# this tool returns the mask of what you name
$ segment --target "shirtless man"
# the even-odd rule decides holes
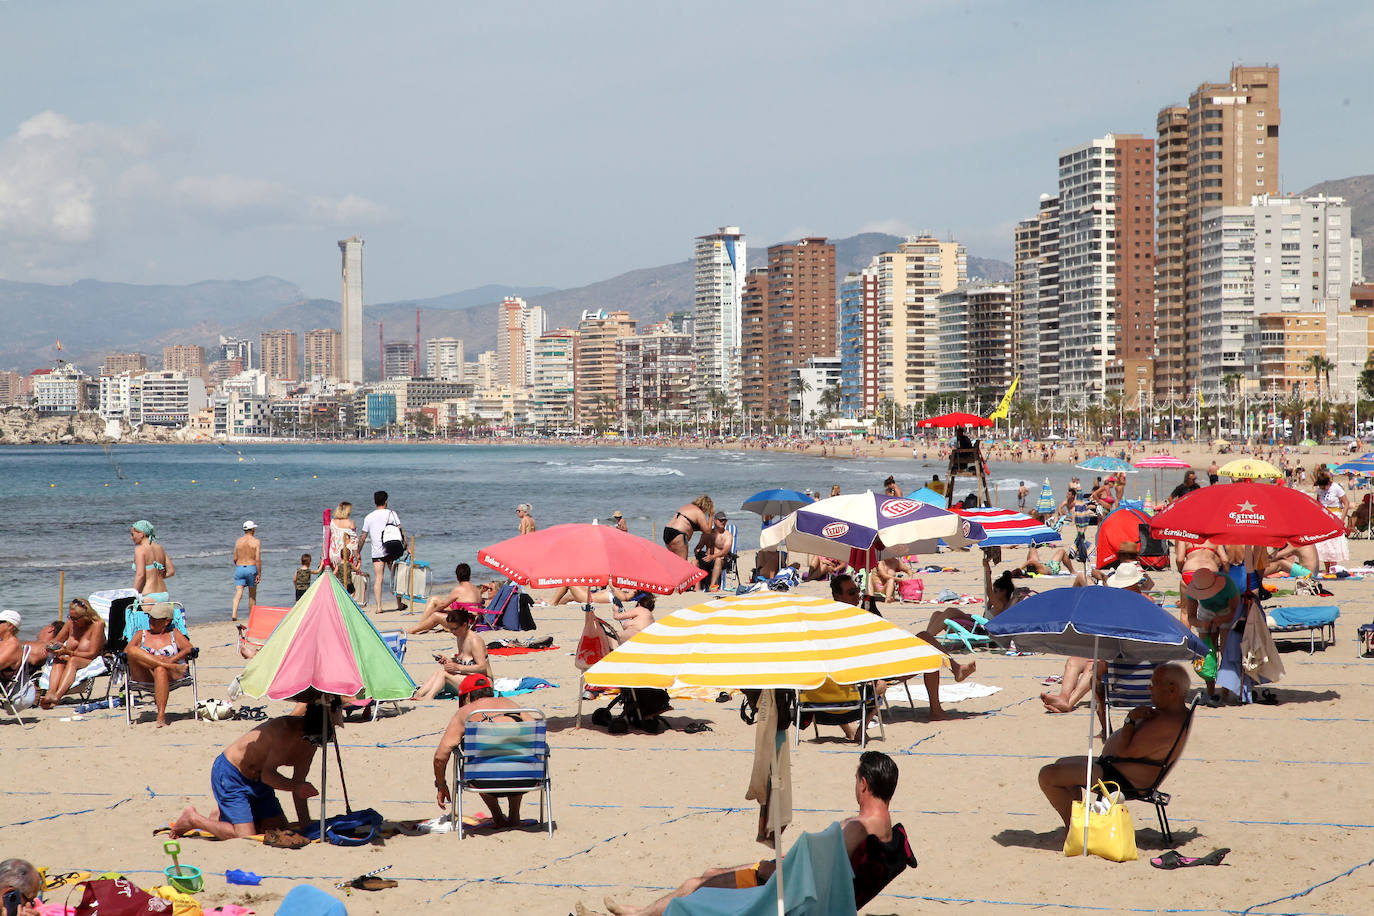
[[[462,742],[468,717],[482,710],[512,710],[522,708],[510,699],[494,696],[491,681],[486,675],[475,674],[465,677],[458,688],[460,707],[452,718],[441,739],[433,757],[434,782],[439,808],[447,810],[452,802],[448,772],[452,753]],[[521,822],[519,813],[522,792],[504,795],[483,793],[479,795],[490,810],[492,826],[503,829],[519,826]],[[508,813],[503,813],[499,801],[502,796],[508,799]],[[521,720],[531,720],[531,716],[522,713],[512,717]]]
[[[249,592],[250,606],[256,603],[257,587],[262,575],[261,544],[256,535],[256,525],[251,519],[243,523],[243,533],[235,543],[233,553],[235,592],[232,605],[231,620],[236,622],[241,599],[245,590]]]
[[[458,606],[467,606],[470,611],[482,610],[483,603],[477,588],[471,582],[471,569],[468,563],[458,563],[455,568],[456,585],[445,595],[432,597],[427,601],[420,621],[407,631],[411,636],[426,632],[442,625],[450,608]]]
[[[1139,707],[1131,711],[1122,727],[1112,734],[1103,745],[1102,754],[1093,764],[1091,780],[1105,779],[1128,783],[1136,787],[1149,786],[1160,771],[1152,764],[1117,762],[1129,758],[1166,762],[1181,755],[1185,741],[1175,741],[1187,716],[1186,695],[1190,680],[1188,671],[1176,663],[1168,663],[1155,668],[1150,685],[1152,705]],[[1039,773],[1040,788],[1067,828],[1070,822],[1072,803],[1081,799],[1087,767],[1086,757],[1064,757],[1042,768]]]
[[[852,863],[865,848],[871,835],[882,843],[891,843],[894,833],[889,806],[898,781],[898,771],[894,761],[882,752],[866,751],[860,757],[855,777],[855,798],[858,805],[857,814],[843,821],[842,826],[846,851]],[[687,896],[702,887],[737,889],[761,886],[776,872],[776,860],[766,860],[746,865],[709,869],[700,876],[688,880],[673,892],[642,908],[626,907],[606,897],[605,904],[612,916],[661,916],[673,899]],[[580,902],[575,909],[580,916],[585,916],[590,912]],[[862,908],[872,897],[870,892],[857,905]],[[856,886],[856,902],[862,890]]]
[[[290,715],[268,720],[234,742],[214,762],[211,772],[212,791],[218,807],[210,816],[200,815],[193,806],[188,806],[172,826],[171,835],[176,838],[195,830],[207,832],[217,839],[248,837],[288,823],[275,792],[288,792],[294,800],[297,822],[303,824],[310,820],[308,800],[319,793],[306,779],[324,730],[326,708],[317,701],[307,705],[304,715]],[[339,724],[338,706],[330,704],[331,730]],[[278,772],[286,767],[293,769],[290,778]]]
[[[705,590],[715,590],[720,588],[724,562],[729,555],[734,552],[734,539],[727,527],[728,518],[725,512],[715,512],[709,541],[703,540],[706,545],[706,551],[697,565],[709,572],[709,587]]]
[[[18,638],[18,632],[22,624],[22,615],[17,611],[7,609],[0,612],[0,674],[9,675],[18,669],[22,659],[24,645]]]
[[[634,594],[628,603],[618,607],[613,616],[621,625],[619,643],[623,643],[653,623],[653,612],[655,608],[655,600],[652,594],[640,591]]]

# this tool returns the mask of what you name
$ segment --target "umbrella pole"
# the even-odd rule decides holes
[[[778,916],[785,916],[785,896],[783,866],[784,846],[782,839],[783,826],[778,823],[779,795],[781,788],[781,781],[778,775],[776,754],[775,750],[774,768],[770,774],[771,789],[770,812],[771,826],[773,830],[776,868],[775,872]]]
[[[320,827],[319,842],[326,843],[325,829],[326,823],[327,772],[328,750],[326,745],[329,723],[329,712],[327,702],[322,699],[321,702],[325,710],[324,724],[321,735],[321,765],[320,810],[319,819]]]
[[[1089,740],[1085,779],[1083,842],[1083,857],[1088,856],[1088,826],[1091,809],[1090,801],[1092,788],[1093,754],[1095,737],[1096,715],[1096,684],[1094,683],[1089,693],[1090,699]],[[1095,635],[1090,678],[1095,678],[1098,653],[1099,637]]]
[[[337,731],[331,730],[332,743],[334,747],[343,797],[345,802],[345,811],[350,814],[352,813],[351,804],[348,797],[341,757],[340,747],[337,737]]]

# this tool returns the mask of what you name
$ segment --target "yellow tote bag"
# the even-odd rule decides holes
[[[1083,843],[1085,814],[1085,802],[1091,805],[1091,813],[1087,820],[1087,853],[1118,862],[1138,859],[1133,822],[1125,805],[1117,783],[1099,781],[1092,792],[1085,791],[1085,800],[1073,802],[1070,823],[1064,846],[1065,856],[1084,855]]]

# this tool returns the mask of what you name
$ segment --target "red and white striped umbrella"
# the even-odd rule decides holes
[[[1137,468],[1150,469],[1186,469],[1192,467],[1187,461],[1168,455],[1155,455],[1147,457],[1135,462],[1133,466]]]
[[[982,547],[1039,544],[1061,541],[1059,532],[1023,513],[1010,509],[979,507],[964,509],[956,507],[953,511],[963,517],[979,523],[986,533],[986,537],[978,544]]]

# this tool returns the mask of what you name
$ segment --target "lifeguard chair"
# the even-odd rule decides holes
[[[981,453],[979,441],[973,441],[969,448],[955,448],[951,452],[945,491],[947,508],[953,507],[955,480],[959,477],[972,477],[976,481],[974,490],[982,506],[992,506],[988,484],[986,463]],[[991,427],[992,422],[978,415],[956,412],[919,420],[917,428],[938,428],[947,429]]]

